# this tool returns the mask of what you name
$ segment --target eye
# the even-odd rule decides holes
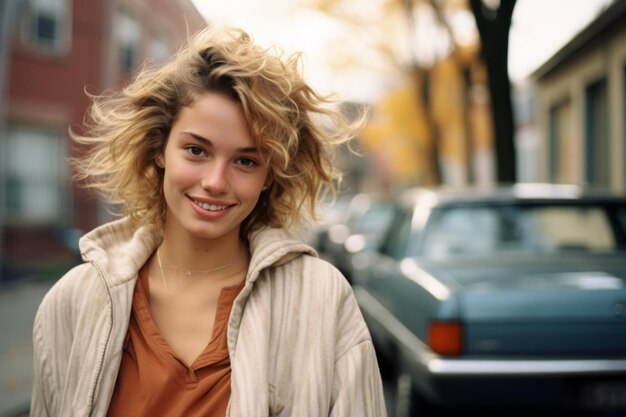
[[[185,151],[192,156],[197,157],[203,156],[205,153],[203,149],[197,146],[194,146],[192,145],[185,148]]]
[[[259,164],[254,160],[249,158],[238,158],[236,162],[237,164],[242,166],[245,167],[253,167]]]

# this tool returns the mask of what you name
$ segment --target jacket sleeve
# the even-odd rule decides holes
[[[30,413],[30,417],[51,417],[50,409],[52,397],[51,392],[51,379],[49,365],[49,358],[46,349],[46,344],[44,339],[43,322],[42,316],[45,315],[43,305],[39,307],[33,326],[33,348],[34,352],[33,363],[33,381],[31,398]]]
[[[33,381],[31,397],[31,417],[54,417],[60,413],[60,405],[65,378],[67,361],[72,347],[74,306],[75,293],[79,292],[73,282],[81,279],[85,272],[91,266],[83,264],[72,269],[56,282],[44,297],[38,308],[33,325]]]
[[[375,351],[370,334],[351,287],[343,277],[338,281],[341,287],[339,301],[337,305],[336,350],[330,416],[335,417],[361,416],[366,417],[383,417],[387,415],[380,372]]]
[[[366,417],[386,417],[387,413],[385,404],[381,378],[372,341],[367,340],[353,347],[336,362],[335,373],[333,385],[334,400],[330,415],[332,417],[361,416]]]

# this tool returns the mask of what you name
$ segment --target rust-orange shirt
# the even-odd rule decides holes
[[[227,406],[230,396],[230,383],[231,369],[227,346],[227,324],[233,302],[244,283],[222,289],[218,303],[211,342],[189,367],[184,361],[178,359],[161,335],[151,314],[149,300],[149,283],[147,269],[145,265],[139,272],[139,277],[134,293],[132,311],[120,368],[114,392],[107,415],[111,417],[178,416],[192,417],[225,416]]]

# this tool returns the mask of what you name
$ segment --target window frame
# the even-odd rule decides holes
[[[34,32],[37,25],[36,19],[36,15],[40,15],[43,8],[36,3],[40,0],[28,0],[23,10],[23,27],[22,34],[23,42],[28,49],[43,55],[58,56],[62,56],[67,54],[71,51],[72,41],[73,20],[72,11],[72,0],[55,0],[62,3],[63,10],[56,17],[55,21],[58,25],[57,31],[57,37],[51,43],[41,42]]]
[[[33,125],[18,123],[10,123],[6,131],[7,142],[3,149],[7,153],[2,158],[3,176],[6,185],[2,198],[4,218],[5,222],[16,225],[52,225],[65,224],[69,218],[69,207],[70,187],[68,181],[69,172],[66,161],[68,154],[67,141],[62,130],[54,127]],[[53,140],[57,158],[49,162],[51,169],[43,175],[34,175],[30,178],[21,177],[20,173],[15,173],[9,163],[9,159],[17,157],[11,149],[13,145],[12,140],[19,140],[18,136],[33,134],[44,140]],[[25,187],[41,186],[43,182],[44,187],[53,186],[54,205],[55,209],[48,214],[25,210],[20,204],[17,208],[11,206],[13,200],[10,195],[13,190]],[[16,177],[18,185],[13,188],[9,185]],[[23,197],[16,198],[23,204]],[[50,181],[41,181],[45,179]]]

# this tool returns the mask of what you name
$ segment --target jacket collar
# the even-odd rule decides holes
[[[249,240],[251,255],[251,260],[247,280],[249,282],[254,282],[257,278],[261,270],[270,266],[278,266],[286,263],[298,256],[305,254],[317,256],[316,251],[310,246],[300,241],[293,235],[288,232],[284,229],[267,227],[253,232],[249,235]]]
[[[79,246],[84,260],[93,264],[98,268],[110,285],[117,285],[136,278],[138,270],[144,265],[160,243],[162,239],[160,234],[145,226],[136,227],[131,224],[130,218],[126,217],[103,225],[88,233],[80,239]],[[258,278],[260,271],[267,267],[281,265],[302,254],[318,255],[314,249],[308,245],[299,241],[295,236],[282,229],[268,227],[252,232],[249,237],[251,261],[246,282],[253,282]]]
[[[87,262],[93,263],[110,285],[120,284],[134,279],[137,275],[138,270],[144,265],[161,241],[161,236],[147,227],[136,227],[131,223],[130,218],[127,217],[108,223],[96,228],[81,238],[79,244],[82,257]]]

